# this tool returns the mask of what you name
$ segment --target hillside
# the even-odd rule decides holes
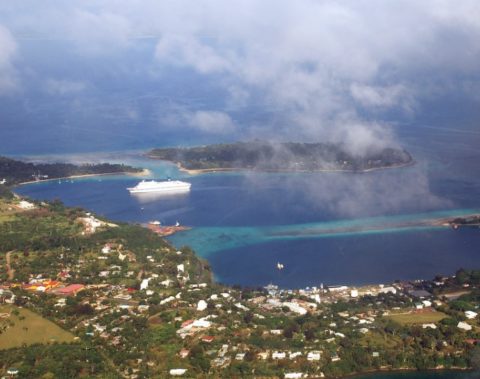
[[[14,185],[19,183],[37,180],[52,179],[61,178],[79,175],[102,174],[127,173],[141,173],[142,169],[120,164],[108,164],[110,163],[76,165],[68,163],[41,163],[37,164],[24,162],[0,156],[0,184],[4,180],[7,185]]]

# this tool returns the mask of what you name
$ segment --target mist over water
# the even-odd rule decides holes
[[[475,136],[455,131],[403,127],[399,132],[416,161],[415,166],[360,174],[342,173],[270,173],[248,172],[217,173],[193,176],[178,171],[175,165],[143,158],[137,154],[101,154],[96,160],[122,162],[149,168],[157,179],[171,177],[189,181],[192,185],[191,193],[178,196],[131,196],[125,188],[137,183],[139,178],[120,176],[83,179],[59,183],[55,181],[18,187],[17,192],[41,199],[61,198],[66,204],[81,206],[116,220],[144,223],[153,220],[158,220],[167,225],[178,221],[193,228],[169,238],[177,246],[190,245],[210,261],[218,281],[248,285],[263,285],[273,282],[285,287],[299,287],[321,284],[350,284],[390,282],[396,279],[430,278],[437,274],[451,274],[460,267],[480,267],[480,233],[478,229],[453,230],[430,225],[424,221],[473,213],[479,210],[480,174]],[[280,273],[276,268],[277,261],[286,267]],[[76,155],[73,160],[82,161]]]

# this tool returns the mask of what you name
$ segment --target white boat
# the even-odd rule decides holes
[[[143,180],[134,187],[128,188],[126,189],[131,193],[150,193],[154,192],[169,193],[180,193],[190,191],[191,183],[174,180],[169,180],[163,181],[157,181],[153,180],[149,181]]]

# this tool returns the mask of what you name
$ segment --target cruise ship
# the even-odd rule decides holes
[[[149,181],[143,180],[134,187],[126,188],[131,193],[150,193],[154,192],[159,193],[167,193],[185,192],[190,191],[191,183],[174,180],[170,180],[163,181],[157,181],[153,180]]]

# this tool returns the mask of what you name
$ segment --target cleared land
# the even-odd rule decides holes
[[[433,312],[417,312],[398,314],[393,314],[385,317],[390,319],[403,325],[408,324],[414,324],[433,323],[438,322],[443,319],[449,316],[441,312],[431,311]]]
[[[39,343],[43,344],[55,342],[64,343],[74,341],[74,335],[62,329],[52,322],[27,309],[17,307],[8,305],[0,306],[0,329],[2,332],[0,335],[0,350],[12,348]],[[13,313],[15,310],[19,312],[17,316]]]

